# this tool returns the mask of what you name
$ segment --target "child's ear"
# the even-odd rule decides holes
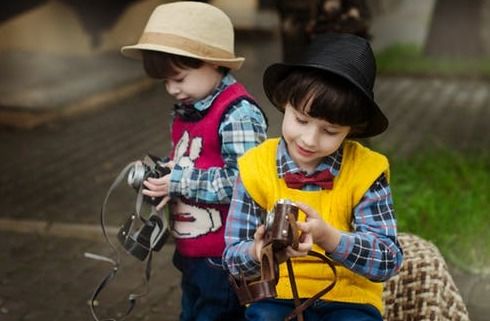
[[[225,75],[229,72],[230,69],[226,68],[228,67],[219,66],[221,65],[211,64],[213,67],[213,68],[217,70],[220,74]]]

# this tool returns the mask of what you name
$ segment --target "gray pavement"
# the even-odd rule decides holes
[[[169,147],[167,108],[171,104],[160,86],[140,83],[139,76],[134,77],[134,64],[121,62],[111,76],[96,86],[88,85],[76,95],[59,103],[44,122],[29,130],[0,126],[1,169],[0,186],[1,211],[0,220],[0,259],[0,320],[60,320],[85,321],[90,319],[87,301],[95,287],[111,268],[109,264],[84,258],[82,253],[87,252],[109,255],[110,251],[99,232],[98,212],[107,189],[118,172],[129,162],[141,158],[148,152],[163,156]],[[490,138],[487,126],[490,110],[490,84],[471,80],[441,79],[423,79],[400,77],[381,77],[377,84],[377,98],[393,124],[386,133],[372,140],[372,144],[392,157],[403,157],[420,149],[447,146],[468,150],[489,150]],[[176,320],[179,309],[179,275],[171,263],[172,243],[155,255],[150,293],[139,302],[129,320]],[[279,134],[280,116],[266,101],[261,88],[261,74],[265,66],[281,58],[277,36],[259,38],[241,37],[236,51],[248,58],[244,69],[236,73],[263,106],[269,117],[271,136]],[[142,281],[143,266],[130,256],[122,256],[122,269],[101,297],[99,309],[107,317],[116,315],[118,311],[124,311],[127,297]],[[490,320],[490,310],[487,299],[490,294],[490,277],[477,274],[467,274],[452,267],[451,271],[467,305],[472,321]],[[135,192],[125,185],[115,191],[109,207],[107,221],[110,226],[119,226],[133,207]],[[104,94],[108,97],[111,92],[135,81],[137,90],[121,99],[117,95],[78,113],[63,113],[63,108],[73,102]],[[84,71],[95,77],[97,68],[85,66]],[[120,79],[127,68],[130,76],[127,83]],[[52,78],[62,87],[66,78]]]

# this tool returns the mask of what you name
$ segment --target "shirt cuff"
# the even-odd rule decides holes
[[[244,262],[244,266],[245,270],[244,272],[246,277],[249,278],[253,278],[257,276],[260,276],[261,269],[261,265],[259,261],[255,260],[250,254],[250,247],[252,246],[253,242],[247,242],[243,244],[241,249],[239,250],[241,254],[240,257],[241,262]]]
[[[244,245],[245,251],[242,252],[246,254],[244,254],[243,257],[246,262],[250,262],[250,266],[255,266],[259,267],[260,266],[260,262],[258,261],[250,254],[251,248],[253,245],[253,240],[252,242],[248,242]]]
[[[335,250],[331,253],[325,253],[329,256],[336,261],[340,262],[344,262],[352,251],[354,244],[354,238],[351,234],[347,233],[341,233],[341,235],[339,243]]]
[[[183,175],[183,168],[180,166],[176,164],[173,168],[170,175],[169,195],[172,199],[173,198],[181,196],[181,182]]]

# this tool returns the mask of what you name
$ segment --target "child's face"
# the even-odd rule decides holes
[[[218,85],[223,77],[221,73],[218,69],[218,66],[206,63],[200,67],[195,69],[190,68],[186,69],[176,68],[177,73],[165,79],[164,80],[165,90],[180,103],[187,104],[191,104],[204,98],[210,94]]]
[[[300,111],[296,110],[288,104],[285,108],[285,111],[282,126],[282,134],[287,144],[288,152],[297,165],[303,170],[309,172],[313,171],[323,158],[335,152],[340,146],[348,134],[351,128],[350,126],[344,126],[333,124],[321,119],[311,117]]]

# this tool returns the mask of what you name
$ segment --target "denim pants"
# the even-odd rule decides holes
[[[370,305],[356,304],[336,302],[329,302],[317,300],[303,312],[304,319],[308,321],[383,321],[382,317],[379,311],[374,307]],[[294,308],[294,304],[293,300],[268,299],[251,304],[245,312],[246,320],[253,321],[265,320],[270,321],[282,321],[291,313]]]
[[[182,273],[181,288],[182,292],[180,321],[239,321],[244,320],[244,307],[240,306],[237,298],[228,280],[228,273],[222,268],[221,261],[221,257],[211,258],[195,258],[185,257],[175,252],[173,259],[173,263]]]

